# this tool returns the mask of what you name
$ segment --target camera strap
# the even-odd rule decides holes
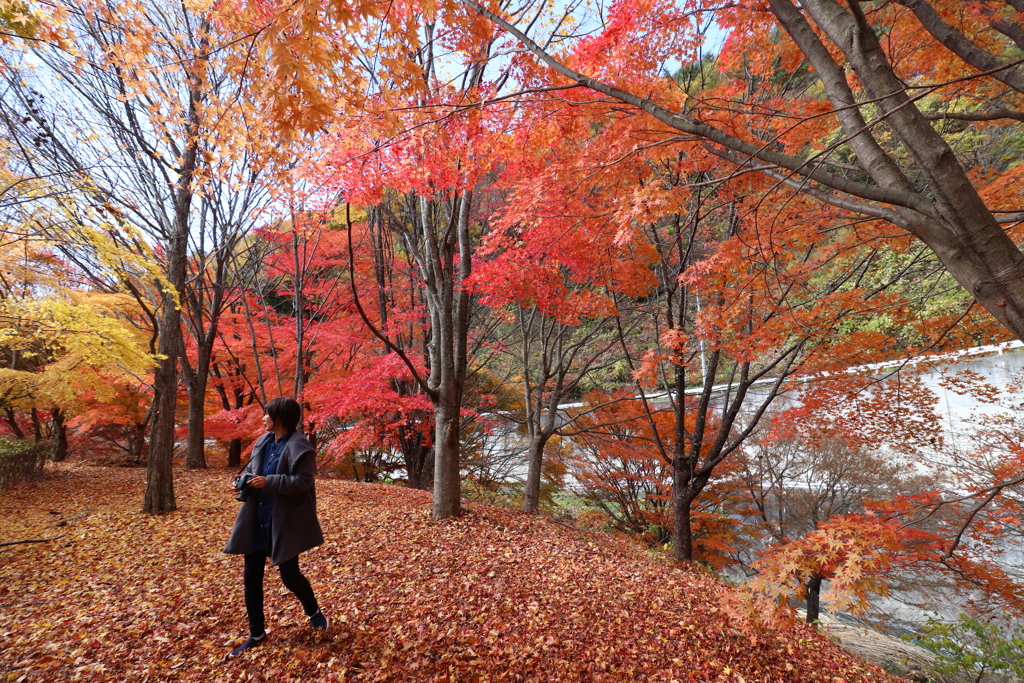
[[[255,447],[256,443],[259,443],[260,439],[257,439],[252,450],[249,459],[241,467],[236,474],[236,478],[242,474],[242,473],[249,465],[256,456],[257,450]]]

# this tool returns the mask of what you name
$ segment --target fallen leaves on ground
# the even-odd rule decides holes
[[[0,542],[66,534],[53,542],[0,547],[0,680],[21,681],[683,681],[896,681],[879,670],[854,659],[811,628],[749,637],[732,628],[718,606],[718,593],[726,588],[704,571],[672,565],[616,538],[573,530],[550,519],[472,503],[461,519],[433,521],[428,492],[334,480],[318,480],[318,506],[328,543],[300,559],[332,624],[327,634],[310,629],[296,599],[282,587],[275,569],[267,572],[268,643],[226,663],[223,655],[247,635],[241,585],[242,557],[221,554],[238,505],[225,487],[230,476],[223,472],[176,472],[179,511],[159,518],[139,514],[145,474],[142,470],[67,466],[0,498]]]

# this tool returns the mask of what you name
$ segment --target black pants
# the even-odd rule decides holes
[[[264,633],[265,626],[263,582],[267,556],[261,553],[244,555],[244,596],[249,624],[250,634],[255,637]],[[311,586],[300,570],[297,556],[278,565],[282,581],[286,587],[297,596],[307,616],[312,616],[320,609]]]

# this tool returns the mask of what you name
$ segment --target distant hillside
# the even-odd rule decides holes
[[[898,681],[849,655],[812,629],[751,639],[733,629],[719,613],[715,596],[725,587],[704,572],[678,568],[614,538],[571,530],[549,519],[473,503],[458,521],[436,522],[429,516],[429,494],[400,488],[339,481],[318,481],[319,505],[328,543],[301,558],[333,626],[327,634],[314,633],[274,572],[268,571],[268,644],[227,665],[221,657],[245,635],[240,558],[221,554],[237,505],[226,489],[228,474],[178,472],[179,512],[156,519],[139,515],[144,471],[65,466],[48,478],[0,497],[0,541],[63,536],[51,542],[0,547],[0,670],[9,680],[44,681],[242,680],[293,681],[349,680],[398,681]]]

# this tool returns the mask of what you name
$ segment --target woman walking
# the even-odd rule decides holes
[[[301,407],[294,399],[281,397],[267,403],[263,423],[268,432],[255,442],[250,460],[237,481],[244,485],[236,491],[244,500],[224,552],[244,555],[244,595],[250,634],[248,639],[229,654],[234,657],[266,640],[263,591],[264,572],[267,558],[279,569],[283,583],[299,599],[312,628],[326,630],[329,622],[320,609],[310,583],[299,569],[299,554],[322,544],[324,539],[316,513],[314,477],[316,471],[315,452],[306,437],[296,430],[301,416]]]

